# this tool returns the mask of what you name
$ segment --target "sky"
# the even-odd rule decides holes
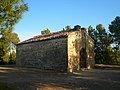
[[[120,0],[25,0],[25,3],[27,3],[28,7],[29,10],[23,14],[23,16],[21,20],[15,25],[14,32],[16,32],[19,36],[20,40],[23,41],[33,37],[37,35],[40,35],[42,30],[47,28],[51,30],[51,32],[56,32],[61,30],[66,27],[65,26],[69,25],[73,28],[75,25],[79,25],[82,27],[88,28],[91,24],[95,29],[96,25],[101,24],[105,27],[106,30],[108,30],[108,27],[111,22],[112,21],[114,20],[116,16],[120,16]]]

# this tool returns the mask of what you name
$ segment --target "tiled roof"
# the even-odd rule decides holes
[[[41,35],[35,36],[34,37],[19,43],[18,44],[18,45],[27,43],[39,41],[51,39],[62,37],[64,37],[68,36],[68,33],[76,30],[72,29],[71,30],[63,31],[56,32],[54,33]]]

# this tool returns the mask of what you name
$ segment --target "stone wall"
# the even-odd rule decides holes
[[[88,34],[87,36],[87,33],[83,31],[79,30],[81,31],[77,31],[69,33],[68,38],[68,71],[72,72],[75,71],[79,71],[81,69],[80,65],[81,67],[80,57],[81,59],[80,52],[82,48],[85,49],[85,50],[87,54],[86,59],[85,63],[86,61],[86,68],[91,69],[89,68],[93,68],[95,63],[94,60],[94,42]]]
[[[80,55],[79,54],[81,46],[82,48],[81,39],[82,41],[81,36],[82,38],[80,31],[75,31],[77,32],[71,32],[68,36],[68,71],[72,72],[75,71],[79,71],[80,69],[80,64],[79,66],[80,60]]]
[[[88,66],[87,65],[88,69],[93,68],[94,68],[95,63],[94,54],[94,42],[92,38],[88,36],[86,38],[87,41],[86,42],[87,44],[86,49],[88,56],[87,54],[87,58],[88,62],[87,60]]]
[[[67,37],[61,37],[63,38],[58,38],[54,39],[41,41],[29,43],[27,44],[22,44],[17,46],[17,60],[16,62],[17,66],[28,67],[34,67],[42,69],[47,69],[57,71],[67,71],[68,63],[67,46]]]

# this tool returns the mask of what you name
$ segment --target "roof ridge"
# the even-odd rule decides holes
[[[38,35],[26,40],[19,43],[18,44],[18,45],[21,44],[33,42],[38,41],[49,39],[51,39],[59,37],[67,36],[69,32],[71,32],[71,30],[69,31],[67,30],[65,31],[61,31],[48,34],[40,35]]]

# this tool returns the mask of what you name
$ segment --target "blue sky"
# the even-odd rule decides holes
[[[120,16],[120,0],[25,0],[25,1],[28,5],[29,9],[28,11],[24,13],[22,19],[15,25],[14,32],[16,32],[18,34],[21,41],[25,40],[37,35],[40,35],[41,31],[42,30],[48,28],[53,32],[59,31],[67,25],[69,25],[72,27],[74,27],[76,25],[80,25],[83,27],[88,28],[89,25],[91,25],[95,28],[97,24],[103,24],[107,31],[108,29],[108,24],[110,24],[113,19],[117,16]]]

